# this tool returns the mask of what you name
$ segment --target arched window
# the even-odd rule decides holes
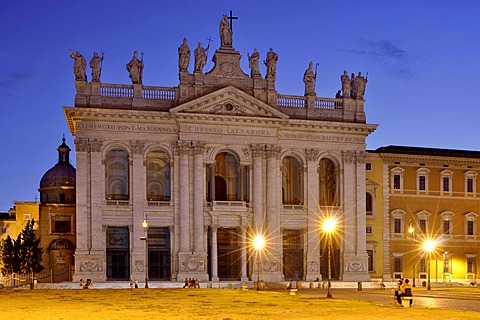
[[[170,173],[170,167],[169,158],[167,154],[163,152],[159,151],[155,151],[149,153],[147,157],[146,166],[146,196],[148,201],[170,201],[171,192]]]
[[[128,154],[125,150],[119,149],[114,149],[109,151],[106,155],[105,162],[106,200],[129,200],[129,169]]]
[[[303,204],[303,166],[293,157],[285,157],[282,162],[282,196],[283,204],[290,205],[294,205]]]
[[[232,154],[227,152],[223,152],[218,154],[215,158],[215,175],[214,184],[215,196],[215,200],[224,201],[236,201],[240,200],[240,196],[239,192],[240,186],[240,182],[239,175],[240,171],[239,164],[237,158]]]
[[[319,165],[319,204],[323,206],[334,206],[338,204],[338,192],[337,188],[338,184],[337,173],[336,167],[332,160],[328,159],[321,159]]]

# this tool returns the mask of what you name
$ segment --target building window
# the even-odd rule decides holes
[[[472,196],[473,195],[474,196],[476,192],[476,182],[477,172],[473,171],[468,171],[464,174],[465,178],[465,191],[466,195]]]
[[[366,250],[368,255],[368,270],[369,272],[373,272],[374,270],[374,259],[373,254],[374,254],[373,250]]]
[[[470,212],[464,215],[465,224],[464,222],[465,234],[466,238],[473,238],[476,234],[476,227],[478,214],[471,212]]]
[[[467,273],[476,273],[476,257],[467,257]]]
[[[392,185],[391,184],[391,189],[398,192],[403,190],[403,174],[405,170],[403,168],[399,167],[395,167],[390,170]]]
[[[366,234],[372,234],[373,233],[372,230],[373,230],[371,225],[367,225],[366,228]]]
[[[452,178],[453,172],[449,170],[445,170],[440,173],[441,177],[441,187],[440,185],[441,194],[451,194],[452,192]]]
[[[422,234],[426,234],[427,232],[427,221],[426,219],[423,219],[419,220],[419,228]]]
[[[152,151],[147,155],[146,164],[146,196],[148,201],[170,201],[171,183],[170,161],[167,153],[160,151]]]
[[[68,215],[52,215],[51,218],[51,233],[54,234],[58,234],[71,233],[72,231],[72,216]]]
[[[320,160],[318,169],[319,175],[319,204],[322,206],[335,206],[339,204],[338,189],[338,171],[337,167],[333,161],[329,159],[325,158]]]
[[[6,234],[7,232],[7,227],[3,226],[1,226],[0,229],[0,234]]]
[[[366,163],[366,169],[367,171],[371,171],[372,169],[372,164],[370,163]]]
[[[399,209],[395,210],[391,213],[392,220],[391,221],[391,232],[395,235],[403,235],[404,225],[404,219],[405,211]]]
[[[59,202],[61,203],[65,203],[66,197],[66,195],[64,194],[59,194]]]
[[[368,191],[366,194],[366,214],[369,215],[373,215],[373,201],[372,196]]]
[[[420,168],[416,170],[417,176],[417,191],[424,192],[428,191],[428,177],[430,170],[426,168]]]
[[[443,256],[443,273],[450,273],[452,272],[451,267],[451,258],[449,254],[445,253]]]
[[[106,154],[105,163],[105,188],[106,200],[129,200],[129,155],[125,150],[119,149],[113,149]]]
[[[394,257],[393,260],[393,272],[403,272],[403,257]]]
[[[452,227],[453,225],[453,218],[454,214],[451,212],[444,212],[442,213],[441,214],[442,224],[442,228],[441,232],[446,235],[452,235],[453,233]]]
[[[398,190],[401,189],[401,176],[398,174],[396,174],[393,176],[394,180],[393,178],[394,184],[394,189]]]
[[[31,220],[31,214],[24,214],[23,217],[25,221],[27,220]]]
[[[286,156],[282,161],[282,199],[284,205],[298,205],[303,204],[304,197],[303,192],[303,185],[304,187],[303,178],[303,164],[295,158],[290,156]]]
[[[426,264],[426,260],[425,258],[421,258],[419,261],[418,268],[419,270],[418,271],[419,273],[423,273],[427,272]]]

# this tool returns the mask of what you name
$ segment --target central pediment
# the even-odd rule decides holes
[[[229,86],[190,101],[169,110],[173,114],[183,113],[217,115],[238,116],[261,117],[283,119],[289,119],[288,115],[261,101],[232,86]]]

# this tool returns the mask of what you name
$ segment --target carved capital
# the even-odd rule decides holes
[[[347,151],[343,151],[343,156],[344,162],[348,164],[352,164],[355,163],[355,151],[349,150],[345,150]]]
[[[280,154],[280,147],[275,145],[266,145],[266,151],[265,149],[266,157],[269,158],[278,158]]]
[[[196,155],[203,155],[203,154],[205,151],[205,145],[204,143],[195,141],[195,142],[192,143],[193,154]]]
[[[252,152],[252,157],[254,158],[263,157],[265,153],[265,146],[262,144],[252,144],[252,148],[251,146]]]
[[[191,149],[191,142],[189,141],[179,141],[178,140],[176,149],[180,155],[187,155],[190,153]]]
[[[89,144],[88,139],[85,139],[76,137],[74,140],[74,141],[76,152],[88,152],[89,150]]]
[[[315,149],[306,149],[305,153],[306,153],[307,162],[308,161],[316,161],[318,157],[319,151]]]
[[[364,151],[358,151],[356,152],[357,164],[364,164],[366,163],[366,159],[367,153]]]
[[[143,153],[144,145],[145,143],[141,141],[135,140],[131,140],[130,143],[133,154],[141,154]]]
[[[90,151],[93,152],[100,152],[103,145],[103,142],[101,140],[95,139],[93,139],[89,141],[90,145]]]

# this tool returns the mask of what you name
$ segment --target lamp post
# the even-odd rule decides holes
[[[328,239],[327,243],[328,249],[328,277],[327,294],[327,298],[333,298],[331,291],[331,254],[332,238],[332,234],[335,230],[336,226],[336,224],[335,220],[331,219],[327,220],[323,223],[323,230],[326,235],[327,235]]]
[[[429,239],[425,240],[425,241],[423,246],[424,250],[428,252],[428,259],[427,286],[427,290],[431,290],[431,283],[430,285],[431,273],[430,267],[431,259],[431,253],[435,248],[436,245],[434,240]]]
[[[144,235],[145,236],[141,237],[141,240],[145,241],[145,268],[144,266],[145,272],[145,288],[149,288],[148,281],[148,227],[147,216],[145,212],[144,217],[144,219],[142,223],[142,224],[144,231]]]
[[[413,241],[414,257],[413,261],[413,265],[412,286],[415,287],[415,270],[416,260],[415,243],[415,228],[413,227],[411,221],[410,224],[408,231],[412,236]]]
[[[260,253],[263,249],[265,245],[265,238],[261,235],[256,235],[253,240],[253,245],[255,249],[256,253],[257,263],[257,291],[259,291],[260,283],[260,269],[261,265],[260,260],[261,256]]]

